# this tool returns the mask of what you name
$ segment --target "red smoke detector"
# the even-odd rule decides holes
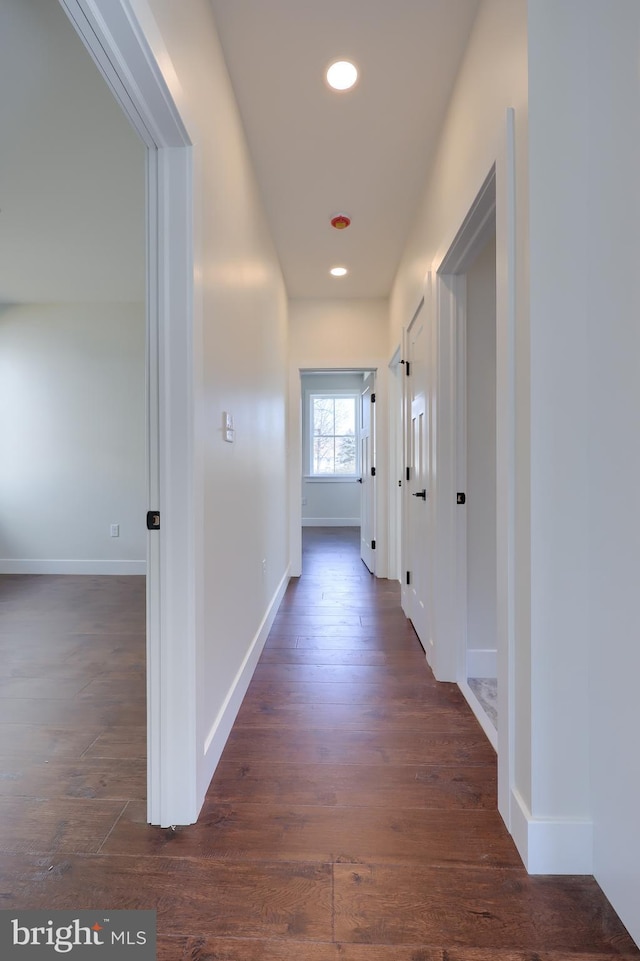
[[[351,221],[349,217],[345,214],[338,214],[331,219],[331,225],[336,229],[340,230],[345,229],[350,225]]]

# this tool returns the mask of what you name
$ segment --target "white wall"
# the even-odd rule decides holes
[[[170,0],[133,0],[132,6],[143,21],[193,142],[194,168],[196,352],[202,363],[194,378],[196,495],[202,520],[198,552],[195,558],[197,659],[194,668],[198,681],[195,745],[199,773],[198,798],[201,803],[266,636],[270,619],[288,576],[286,440],[285,402],[286,396],[287,306],[283,280],[263,214],[240,119],[218,40],[210,6],[205,0],[191,0],[178,4]],[[222,440],[222,411],[234,414],[235,444]],[[159,37],[148,16],[151,11]]]
[[[387,572],[387,465],[388,431],[387,422],[388,340],[388,302],[384,300],[291,300],[289,304],[289,329],[290,333],[288,455],[290,489],[292,493],[289,513],[291,574],[300,575],[302,562],[300,532],[302,519],[300,491],[302,454],[302,416],[300,370],[353,368],[376,370],[376,436],[378,465],[385,465],[384,471],[378,471],[376,501],[376,576],[385,577]]]
[[[640,152],[640,119],[637,65],[640,48],[640,10],[634,0],[603,4],[598,0],[527,0],[484,0],[459,78],[415,232],[409,242],[392,297],[392,343],[415,309],[429,265],[439,262],[495,154],[504,107],[515,107],[515,307],[513,440],[515,455],[513,526],[514,608],[509,611],[516,639],[507,709],[512,718],[511,809],[502,807],[529,871],[594,873],[633,936],[639,940],[640,838],[637,828],[637,799],[640,789],[637,680],[640,673],[637,608],[639,516],[626,494],[639,472],[637,436],[640,289],[637,267],[640,251],[640,195],[636,186]],[[497,262],[499,281],[506,265]]]
[[[143,304],[0,305],[0,571],[7,573],[144,573],[146,567],[145,342],[145,314]],[[110,538],[111,523],[119,523],[120,537]]]
[[[466,274],[467,313],[466,346],[467,402],[466,406],[467,474],[466,534],[467,548],[467,676],[496,676],[496,646],[497,642],[496,501],[496,247],[494,238],[484,248]],[[469,651],[486,651],[482,657],[476,654],[469,657]]]
[[[360,498],[361,486],[351,478],[343,480],[311,478],[307,476],[310,460],[310,425],[309,392],[316,390],[349,390],[361,392],[363,385],[363,374],[303,374],[301,378],[302,396],[302,526],[360,526]]]
[[[530,621],[529,536],[529,419],[528,178],[528,69],[526,0],[482,0],[451,100],[434,163],[430,170],[412,234],[408,240],[391,295],[391,348],[400,342],[402,328],[408,325],[425,291],[426,272],[439,266],[498,158],[501,166],[497,180],[497,223],[500,253],[496,266],[501,292],[511,272],[506,260],[504,234],[506,195],[504,160],[508,107],[515,112],[515,293],[516,333],[514,349],[515,412],[514,439],[516,468],[514,513],[516,562],[515,606],[508,616],[514,620],[518,641],[513,670],[512,701],[501,710],[502,717],[511,717],[516,748],[512,759],[503,754],[499,761],[500,809],[508,824],[511,820],[511,785],[528,800],[531,795],[531,742],[530,709],[531,669],[529,646]],[[446,415],[446,383],[435,400],[438,422]],[[443,378],[451,378],[451,362],[441,352],[437,364]],[[452,549],[450,545],[441,545],[436,534],[436,566],[440,561],[438,551]],[[438,351],[451,333],[438,330]],[[449,642],[456,643],[451,624]],[[513,760],[513,772],[503,762]],[[442,488],[441,478],[436,477],[438,491]]]
[[[640,515],[632,493],[640,470],[640,447],[638,440],[640,329],[640,191],[637,184],[640,165],[640,93],[638,75],[640,52],[640,7],[635,0],[614,0],[606,4],[591,2],[579,11],[588,21],[588,139],[584,156],[588,159],[588,254],[585,283],[587,319],[587,393],[584,420],[588,424],[589,536],[588,570],[590,679],[588,724],[591,733],[590,774],[594,836],[594,874],[636,941],[640,945],[640,831],[637,824],[640,775],[638,679],[640,675],[640,631],[638,625],[638,585],[640,581]],[[583,643],[580,656],[587,656]]]
[[[2,229],[0,233],[0,303],[141,302],[145,295],[145,181],[144,148],[58,3],[50,0],[3,0],[0,36],[0,128],[4,134],[0,189],[2,193]]]
[[[589,529],[587,439],[586,311],[588,302],[587,241],[589,233],[585,125],[587,114],[587,33],[586,4],[572,0],[561,5],[539,0],[529,3],[530,239],[530,491],[531,781],[528,859],[538,872],[546,862],[538,859],[532,825],[555,822],[557,857],[573,872],[592,871],[588,754],[588,662],[585,638],[588,634],[587,542]]]

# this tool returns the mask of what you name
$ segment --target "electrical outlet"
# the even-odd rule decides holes
[[[267,562],[266,558],[262,560],[262,573],[263,577],[265,577],[267,572]]]
[[[110,536],[113,537],[119,537],[119,524],[111,524],[110,527]]]

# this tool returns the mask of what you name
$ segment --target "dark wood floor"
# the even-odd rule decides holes
[[[0,577],[0,892],[2,907],[157,908],[160,961],[591,961],[640,956],[593,878],[529,878],[497,813],[495,755],[456,687],[435,683],[413,631],[400,612],[398,584],[373,579],[359,561],[356,531],[306,530],[303,577],[290,586],[212,784],[199,823],[170,832],[145,824],[144,583],[140,578]]]

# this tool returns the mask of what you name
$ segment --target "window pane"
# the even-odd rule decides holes
[[[313,473],[334,473],[334,437],[328,437],[314,436],[313,465]]]
[[[311,430],[310,447],[311,471],[312,475],[331,476],[355,475],[358,469],[357,433],[359,400],[358,396],[313,394],[310,396],[311,410]]]
[[[355,418],[356,414],[355,403],[355,398],[335,398],[335,433],[338,435],[355,435]]]
[[[335,473],[342,474],[352,474],[356,472],[356,441],[354,436],[348,436],[346,437],[336,437],[335,444]]]
[[[327,435],[334,435],[334,399],[329,397],[325,398],[316,396],[313,400],[313,422],[314,434]]]

